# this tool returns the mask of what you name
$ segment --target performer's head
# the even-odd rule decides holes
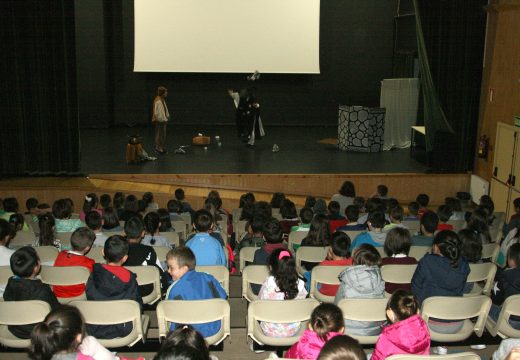
[[[157,96],[164,97],[168,96],[167,95],[167,88],[163,86],[159,86],[157,89]]]

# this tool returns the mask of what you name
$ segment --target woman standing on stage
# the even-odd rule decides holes
[[[153,112],[152,121],[155,126],[155,151],[160,154],[166,154],[167,152],[164,148],[165,141],[166,137],[166,127],[170,116],[168,110],[165,100],[167,96],[167,88],[163,86],[159,86],[157,89],[157,93],[153,105]]]
[[[260,116],[260,106],[256,97],[254,87],[243,89],[238,92],[231,89],[228,90],[228,93],[234,101],[236,109],[236,121],[239,138],[250,146],[254,146],[255,140],[257,138],[262,138],[265,134]]]

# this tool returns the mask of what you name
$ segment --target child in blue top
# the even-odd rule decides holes
[[[375,247],[380,247],[384,246],[386,235],[382,230],[385,225],[385,214],[381,212],[377,211],[370,214],[369,218],[367,223],[369,231],[359,234],[354,240],[351,246],[350,251],[352,251],[356,248],[363,244],[367,244],[371,245]]]
[[[194,227],[197,232],[197,234],[190,239],[185,245],[192,250],[195,255],[198,266],[217,265],[227,266],[226,259],[223,247],[215,238],[210,235],[213,224],[213,217],[209,211],[202,209],[195,212],[194,221]]]

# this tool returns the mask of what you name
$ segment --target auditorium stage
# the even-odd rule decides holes
[[[169,125],[167,132],[167,155],[156,155],[153,150],[153,128],[143,126],[131,128],[127,127],[119,127],[108,129],[82,129],[80,134],[81,138],[81,172],[85,174],[219,174],[326,174],[425,173],[428,168],[410,157],[410,149],[405,149],[375,153],[360,153],[340,151],[336,146],[330,144],[330,140],[337,138],[337,127],[329,126],[282,127],[276,126],[266,127],[267,136],[261,140],[252,148],[247,147],[238,140],[234,126],[224,125],[220,126],[196,125],[187,126]],[[144,148],[151,156],[156,156],[158,160],[137,165],[127,165],[125,161],[125,151],[128,135],[139,134],[143,137]],[[174,149],[181,145],[188,145],[199,132],[212,137],[212,143],[205,151],[203,147],[190,146],[185,155],[174,154]],[[216,145],[214,139],[216,135],[221,137],[222,147]],[[273,144],[280,146],[280,152],[272,153]]]

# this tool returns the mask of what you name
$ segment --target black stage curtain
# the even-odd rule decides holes
[[[76,86],[74,32],[74,13],[73,0],[6,0],[0,2],[0,18],[2,70],[2,92],[0,98],[0,104],[2,123],[0,149],[0,175],[50,175],[73,174],[79,171],[79,131]]]
[[[431,72],[431,76],[440,104],[448,122],[455,135],[452,139],[457,140],[455,157],[450,157],[450,170],[459,171],[472,170],[475,152],[476,136],[478,125],[480,94],[486,21],[486,14],[484,7],[488,0],[415,0],[418,18],[420,18],[424,43]],[[444,151],[440,148],[434,148],[433,152]],[[424,79],[425,73],[420,76]],[[423,93],[426,93],[423,84]],[[425,101],[425,112],[427,111]]]

